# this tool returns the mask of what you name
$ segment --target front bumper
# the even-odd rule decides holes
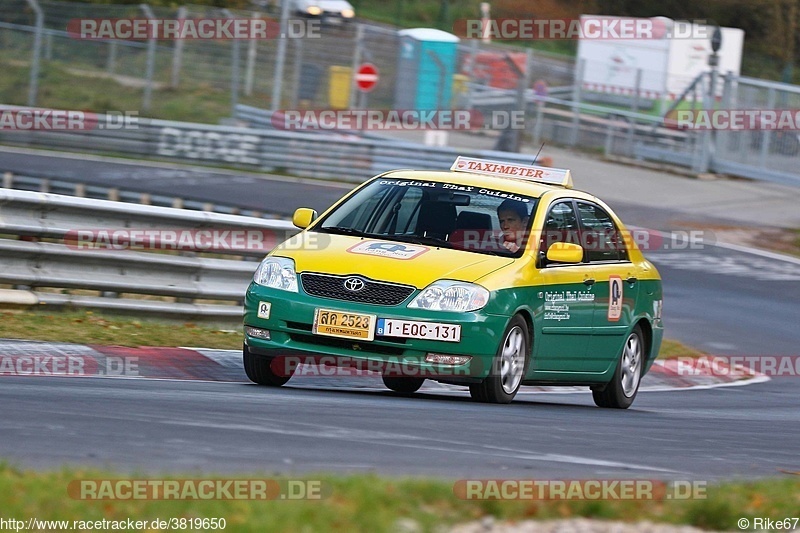
[[[478,381],[487,376],[509,318],[505,316],[488,314],[481,311],[468,313],[444,312],[409,309],[405,306],[416,293],[397,306],[372,305],[310,296],[300,291],[296,294],[251,283],[246,294],[244,310],[244,325],[269,330],[270,340],[244,335],[250,353],[272,357],[299,357],[330,356],[350,362],[371,362],[408,370],[414,375],[443,381],[468,383]],[[376,335],[373,342],[315,335],[311,332],[316,308],[322,308],[358,313],[375,314],[379,318],[388,318],[457,324],[461,325],[461,338],[459,342],[381,336]],[[425,358],[430,353],[449,355],[467,355],[472,357],[469,363],[462,365],[444,365],[425,362]],[[257,311],[260,302],[270,302],[269,319],[260,318]]]

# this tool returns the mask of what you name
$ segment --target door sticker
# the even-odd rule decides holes
[[[570,305],[585,302],[595,302],[595,294],[585,291],[579,291],[567,290],[565,291],[550,291],[542,293],[545,299],[544,308],[544,320],[552,320],[561,321],[570,319]]]
[[[609,276],[609,300],[607,318],[608,316],[608,321],[613,322],[619,321],[621,317],[623,301],[623,283],[620,276]]]

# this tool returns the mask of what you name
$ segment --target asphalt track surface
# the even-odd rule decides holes
[[[114,162],[104,157],[80,155],[61,155],[57,157],[10,152],[8,147],[0,151],[0,169],[16,174],[107,187],[115,187],[128,191],[161,195],[261,211],[282,216],[290,216],[297,207],[309,207],[322,211],[355,186],[344,184],[333,184],[321,185],[319,181],[309,180],[299,182],[294,178],[283,178],[273,175],[268,181],[260,174],[165,163],[134,162]]]
[[[506,406],[475,404],[465,395],[419,394],[412,398],[398,397],[387,391],[325,390],[319,387],[270,389],[248,384],[88,378],[3,378],[0,399],[5,407],[1,423],[0,455],[29,466],[44,467],[65,464],[90,464],[128,470],[231,472],[259,471],[273,473],[328,471],[441,476],[449,478],[535,476],[542,478],[615,478],[704,479],[770,476],[799,469],[800,412],[797,408],[796,379],[782,378],[762,384],[678,393],[666,392],[643,393],[629,411],[595,409],[588,393],[527,395]]]
[[[511,406],[473,404],[464,393],[423,393],[407,399],[385,391],[337,389],[309,381],[277,390],[248,384],[89,378],[1,377],[0,456],[28,466],[54,466],[70,463],[164,471],[247,472],[337,471],[463,477],[648,477],[683,479],[778,476],[783,471],[800,471],[800,399],[799,376],[785,376],[755,385],[675,392],[643,392],[628,411],[598,410],[587,393],[521,395]],[[749,355],[798,355],[799,340],[800,264],[720,247],[660,250],[648,254],[663,274],[665,289],[665,322],[668,335],[715,353]],[[228,174],[198,181],[186,170],[145,166],[124,169],[92,168],[93,162],[58,160],[58,175],[71,171],[85,182],[102,178],[109,187],[132,182],[124,173],[134,172],[142,186],[191,191],[194,199],[212,198],[266,211],[265,205],[298,206],[297,198],[315,199],[320,210],[347,190],[336,186],[320,189],[309,183],[265,182],[261,198],[249,186],[246,199]],[[637,225],[659,217],[641,212],[634,206],[614,205],[623,218]],[[53,167],[52,159],[26,156],[18,160],[29,173]],[[14,165],[14,158],[2,153],[3,167]]]

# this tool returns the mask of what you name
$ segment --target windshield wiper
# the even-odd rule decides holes
[[[322,227],[319,229],[327,232],[346,235],[350,235],[362,237],[372,237],[373,235],[350,227],[338,226],[333,226],[331,227]]]
[[[441,238],[430,236],[406,235],[393,235],[391,239],[403,242],[424,245],[431,245],[450,249],[453,248],[452,243]]]

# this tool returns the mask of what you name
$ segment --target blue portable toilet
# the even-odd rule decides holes
[[[417,28],[398,31],[400,43],[395,99],[396,109],[412,109],[427,110],[446,109],[450,107],[453,78],[456,68],[459,37],[434,28]]]

